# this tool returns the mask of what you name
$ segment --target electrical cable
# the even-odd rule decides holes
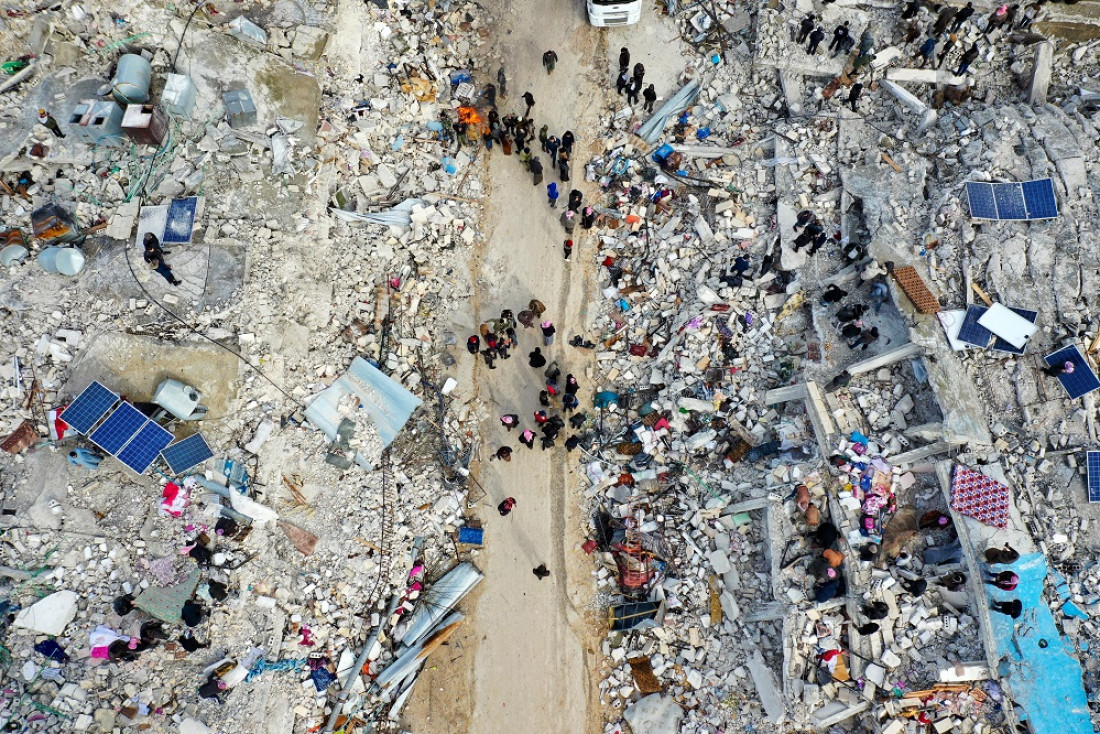
[[[177,73],[177,62],[186,33],[192,20],[197,13],[204,5],[204,0],[197,0],[195,7],[189,16],[181,33],[177,49],[173,57],[171,67],[173,73]]]

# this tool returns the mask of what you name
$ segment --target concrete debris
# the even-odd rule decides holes
[[[659,88],[614,90],[615,63],[580,69],[563,45],[544,69],[594,112],[546,176],[585,198],[562,215],[567,266],[594,274],[595,289],[577,287],[554,354],[592,386],[592,403],[578,405],[567,453],[551,452],[566,505],[583,509],[593,581],[546,561],[516,597],[561,614],[591,593],[591,616],[565,622],[602,638],[591,675],[607,732],[714,734],[721,731],[1052,732],[1100,731],[1100,589],[1097,393],[1073,394],[1086,371],[1055,352],[1073,345],[1091,370],[1098,356],[1097,159],[1100,42],[1083,3],[982,9],[850,1],[664,6],[620,32]],[[500,536],[479,472],[483,440],[502,408],[462,356],[455,330],[510,277],[506,263],[485,257],[497,195],[489,173],[526,156],[492,126],[522,100],[524,59],[499,63],[511,7],[472,0],[175,4],[85,1],[7,9],[0,25],[0,263],[0,524],[7,556],[0,568],[0,661],[7,682],[0,715],[23,731],[305,732],[434,730],[473,695],[418,695],[417,678],[476,665],[464,645],[493,634],[477,625],[477,605],[495,604],[473,559]],[[1051,178],[1058,214],[1038,221],[1015,200],[969,201],[966,182],[1020,183]],[[201,392],[206,413],[169,415],[152,398],[166,375]],[[952,505],[953,467],[966,466],[1010,490]],[[61,416],[95,380],[111,393]],[[571,528],[554,549],[572,564],[590,561],[569,543]],[[408,711],[444,707],[427,725]],[[122,126],[128,105],[147,127]],[[143,453],[157,471],[134,474]],[[534,117],[558,101],[540,96]]]

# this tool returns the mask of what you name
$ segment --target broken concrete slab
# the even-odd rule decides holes
[[[19,612],[12,625],[17,628],[28,629],[43,634],[54,636],[60,636],[71,621],[75,618],[78,607],[79,596],[74,591],[65,590],[56,592],[45,597]]]

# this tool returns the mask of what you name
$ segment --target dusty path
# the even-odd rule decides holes
[[[548,451],[526,449],[494,421],[484,429],[484,458],[505,442],[516,450],[512,461],[482,464],[475,474],[487,493],[476,512],[486,522],[486,548],[476,561],[487,577],[466,607],[469,623],[451,653],[425,673],[407,715],[415,731],[498,733],[546,732],[578,734],[599,730],[595,668],[598,663],[597,619],[585,610],[593,597],[589,562],[580,550],[585,522],[579,511],[577,456],[560,448]],[[556,210],[548,208],[544,184],[559,179],[548,165],[543,185],[535,186],[516,158],[494,148],[487,164],[491,190],[482,223],[489,241],[471,264],[476,294],[473,323],[497,316],[502,308],[522,309],[533,296],[544,302],[560,333],[549,354],[590,388],[584,369],[592,354],[566,345],[569,335],[584,332],[583,313],[591,295],[592,245],[577,227],[573,260],[566,264],[561,247],[566,235],[558,220],[571,186],[584,190],[582,162],[588,160],[589,133],[597,124],[599,82],[592,77],[597,37],[583,19],[583,6],[520,0],[502,5],[494,25],[495,49],[507,69],[509,98],[500,102],[501,114],[523,112],[522,93],[534,93],[536,128],[547,123],[553,135],[572,129],[578,138],[573,175]],[[480,359],[473,374],[477,396],[497,413],[514,412],[531,428],[543,371],[528,368],[526,354],[542,342],[538,330],[520,329],[520,349],[491,372]],[[541,53],[550,47],[558,53],[559,64],[551,77],[541,67]],[[494,507],[506,496],[514,496],[519,504],[510,517],[500,518]],[[530,570],[544,562],[553,574],[540,582]]]

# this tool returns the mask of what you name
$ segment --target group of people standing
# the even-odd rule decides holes
[[[645,72],[645,66],[639,62],[635,64],[631,72],[630,67],[630,51],[624,46],[620,51],[619,60],[619,68],[615,84],[616,93],[620,95],[626,93],[628,104],[634,105],[638,103],[640,90],[644,99],[643,110],[651,114],[657,97],[655,87],[652,83],[642,91]]]

